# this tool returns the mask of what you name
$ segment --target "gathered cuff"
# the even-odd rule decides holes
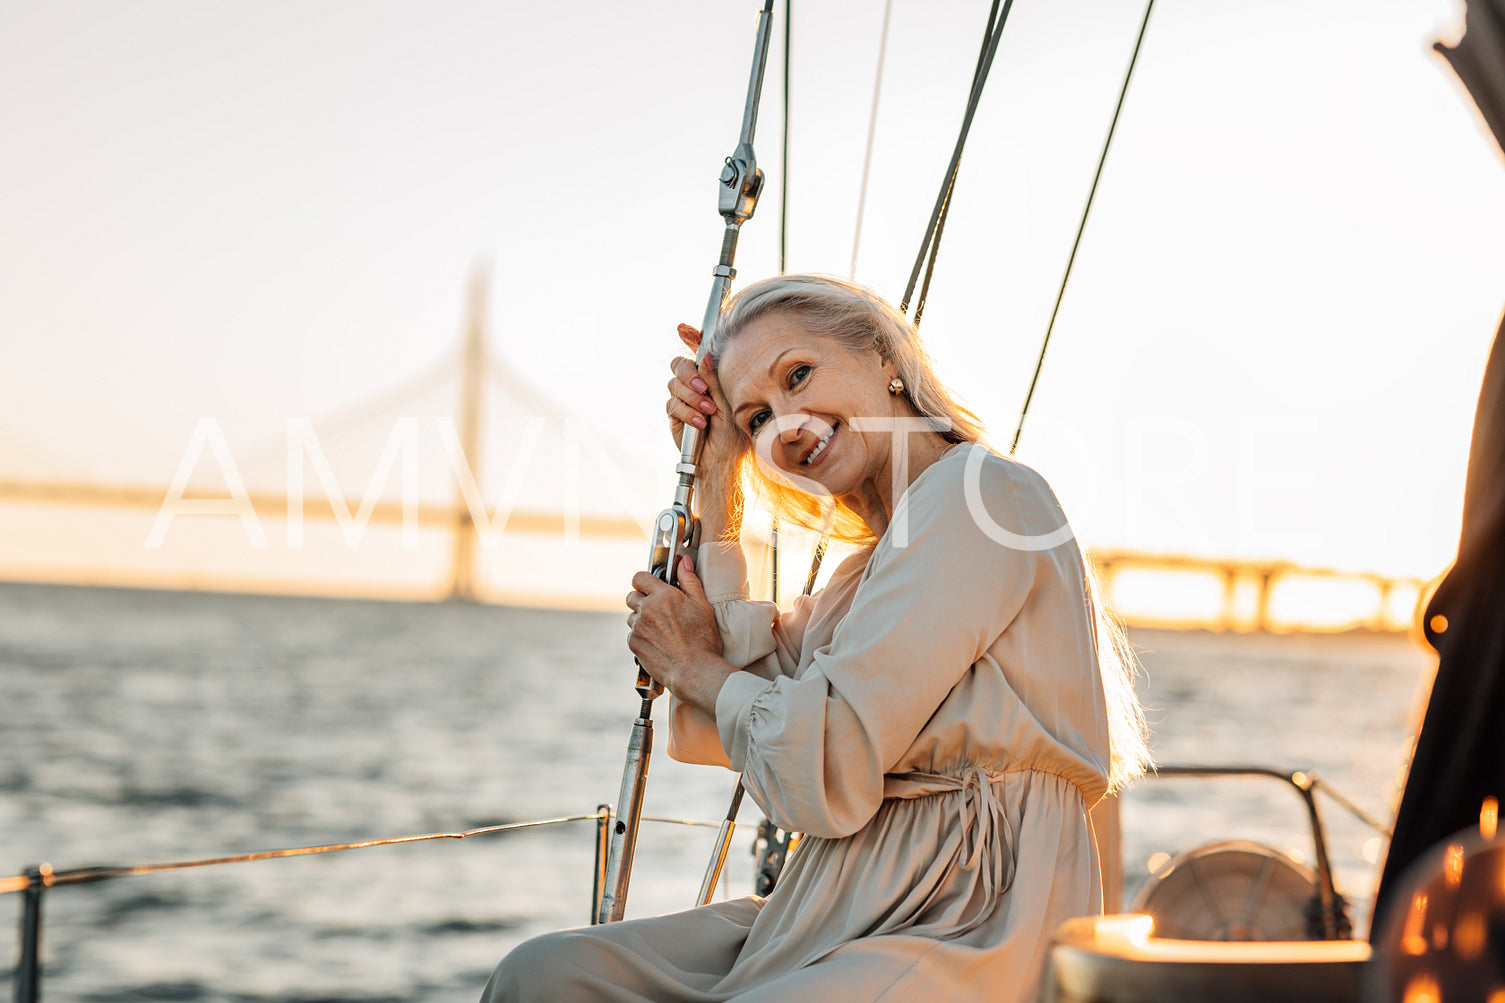
[[[716,699],[716,722],[722,746],[726,752],[732,768],[740,772],[744,772],[748,748],[752,709],[756,699],[776,684],[752,672],[738,671],[724,681]]]

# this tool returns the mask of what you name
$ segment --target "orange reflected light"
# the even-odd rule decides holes
[[[1428,620],[1429,626],[1433,633],[1440,634],[1445,633],[1448,627],[1448,622],[1446,617],[1441,614],[1436,614]]]
[[[1414,976],[1407,986],[1401,1003],[1441,1003],[1441,993],[1439,985],[1434,977],[1425,974]]]
[[[1482,956],[1487,936],[1487,925],[1483,914],[1475,911],[1467,914],[1458,921],[1454,935],[1454,950],[1460,959],[1472,961]]]
[[[1494,840],[1497,829],[1499,808],[1497,798],[1490,796],[1484,799],[1481,808],[1479,825],[1482,838],[1486,840]]]
[[[1401,938],[1401,948],[1407,955],[1420,956],[1427,952],[1427,943],[1423,933],[1428,902],[1428,897],[1424,894],[1417,894],[1413,897],[1404,925]]]
[[[1451,888],[1456,888],[1460,885],[1464,861],[1464,848],[1458,844],[1451,844],[1446,850],[1444,866],[1444,874],[1447,885]]]

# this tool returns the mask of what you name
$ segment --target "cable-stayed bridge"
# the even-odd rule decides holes
[[[564,409],[487,350],[487,282],[478,271],[468,289],[463,336],[457,349],[400,382],[315,420],[288,419],[286,431],[231,449],[216,419],[200,418],[170,484],[123,483],[64,472],[69,464],[50,461],[47,451],[0,430],[0,504],[144,511],[157,514],[148,546],[159,546],[181,521],[204,515],[237,516],[246,524],[253,545],[280,526],[301,539],[303,521],[338,525],[352,547],[368,525],[449,535],[448,596],[480,599],[479,553],[505,533],[585,539],[645,542],[660,497],[658,466],[633,443]]]

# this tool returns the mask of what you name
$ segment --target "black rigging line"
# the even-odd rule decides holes
[[[1003,0],[1000,11],[999,0],[994,0],[990,13],[984,47],[976,68],[963,121],[944,180],[939,193],[900,306],[900,313],[907,314],[927,258],[933,263],[945,214],[955,182],[963,149],[1013,1]],[[917,309],[916,324],[923,309],[923,292],[921,304]],[[927,275],[926,286],[928,290],[929,279]]]
[[[1023,426],[1041,373],[1045,356],[1088,218],[1142,45],[1155,0],[1148,0],[1144,15],[1100,156],[1045,334],[1009,451],[1013,455],[1021,438]]]
[[[944,204],[932,238],[929,242],[930,248],[913,320],[916,329],[922,318],[935,268],[939,247],[952,203],[959,162],[959,157],[945,187]],[[999,11],[999,0],[993,0],[983,42],[974,68],[973,87],[984,72],[984,63],[989,51],[989,42],[993,35]]]

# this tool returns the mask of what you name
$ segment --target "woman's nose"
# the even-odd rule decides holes
[[[794,414],[787,417],[779,422],[780,430],[780,441],[787,444],[797,442],[803,433],[806,423],[805,415]]]

